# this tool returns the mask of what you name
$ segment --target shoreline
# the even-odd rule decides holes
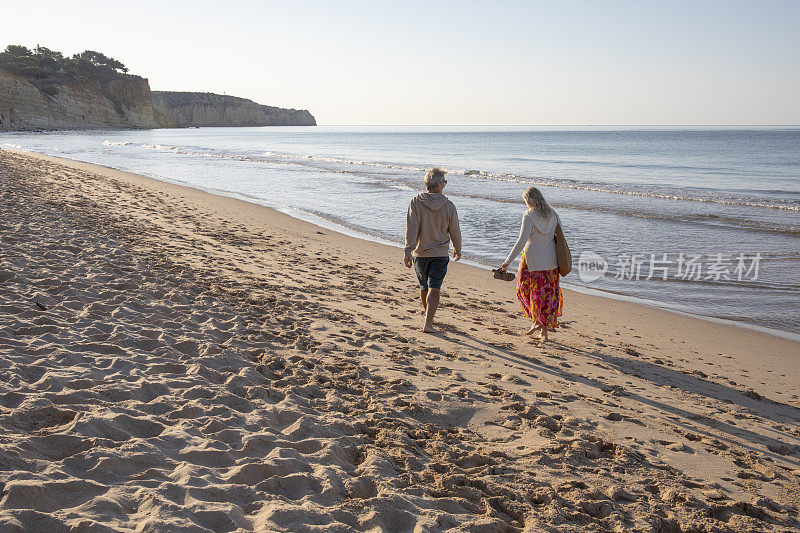
[[[354,238],[402,249],[401,244],[342,225],[301,209],[289,208],[282,209],[278,207],[260,203],[250,196],[235,192],[209,188],[198,187],[181,181],[134,174],[119,168],[43,154],[14,147],[4,149],[9,152],[27,154],[39,157],[48,158],[65,163],[78,163],[135,175],[142,178],[188,188],[216,196],[223,196],[282,213],[298,220]],[[623,302],[631,305],[654,309],[697,320],[701,320],[720,325],[754,331],[787,340],[800,343],[800,333],[782,330],[747,322],[686,312],[671,308],[667,303],[572,284],[568,279],[562,282],[563,289],[589,296]],[[492,266],[465,257],[461,262],[462,265],[468,265],[489,272]],[[576,269],[572,277],[577,275]]]
[[[692,319],[671,312],[565,290],[564,317],[548,343],[530,342],[512,284],[497,281],[478,267],[451,262],[437,318],[440,334],[423,334],[417,284],[397,248],[343,235],[257,204],[91,164],[3,150],[0,163],[0,529],[21,530],[76,528],[130,530],[310,530],[309,523],[326,530],[639,531],[783,531],[800,527],[800,344],[763,333]]]
[[[751,323],[718,317],[700,315],[671,308],[664,303],[637,297],[576,285],[562,278],[561,285],[564,289],[586,295],[613,300],[664,311],[678,315],[699,320],[704,320],[712,323],[751,330],[787,340],[800,342],[800,333],[775,329]],[[370,242],[375,242],[403,250],[400,243],[358,231],[308,212],[295,208],[278,209],[249,200],[246,196],[240,195],[242,200],[287,214],[292,217],[338,233]],[[492,266],[464,256],[459,263],[491,272]],[[223,195],[236,198],[235,194],[226,195],[222,190],[196,188],[211,194]],[[191,186],[176,182],[178,185]]]

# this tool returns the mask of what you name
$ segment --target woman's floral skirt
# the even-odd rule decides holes
[[[562,315],[563,299],[559,282],[559,273],[558,269],[538,271],[528,271],[526,260],[523,252],[518,272],[517,295],[522,307],[525,316],[532,319],[534,323],[554,329],[558,323],[558,317]]]

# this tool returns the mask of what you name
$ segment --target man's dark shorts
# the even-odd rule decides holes
[[[442,257],[413,257],[414,268],[419,281],[420,288],[423,290],[434,289],[440,290],[446,274],[449,260],[448,256]]]

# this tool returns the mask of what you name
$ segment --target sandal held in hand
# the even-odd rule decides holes
[[[505,270],[497,269],[492,269],[494,279],[500,279],[504,281],[513,281],[515,278],[515,274]]]

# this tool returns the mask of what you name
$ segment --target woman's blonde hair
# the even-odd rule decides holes
[[[534,187],[528,187],[523,194],[523,198],[529,209],[533,210],[543,217],[548,218],[554,214],[554,210],[544,198],[540,190]]]

